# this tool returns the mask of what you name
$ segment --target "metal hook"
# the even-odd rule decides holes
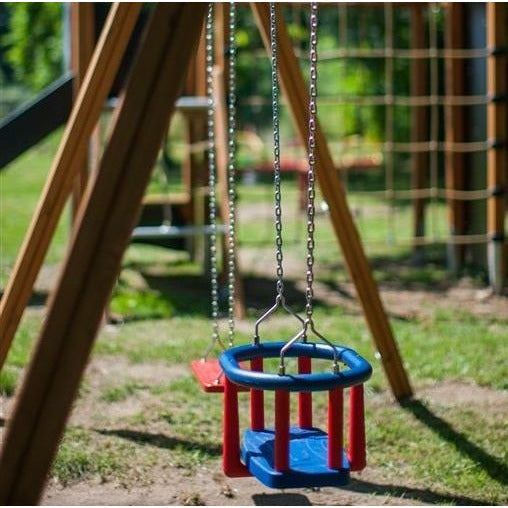
[[[314,323],[312,319],[306,319],[303,324],[303,329],[287,342],[281,349],[280,354],[279,375],[285,375],[285,364],[284,359],[287,352],[293,345],[295,343],[302,338],[306,340],[309,327],[312,332],[325,343],[331,347],[333,351],[333,373],[338,375],[340,371],[339,362],[339,357],[337,351],[336,346],[315,329]]]
[[[258,346],[260,341],[259,332],[259,328],[262,322],[263,322],[280,308],[282,307],[289,314],[299,320],[302,325],[304,324],[304,319],[289,307],[286,302],[284,295],[279,293],[276,297],[274,305],[262,314],[258,319],[255,324],[254,339],[254,344]]]

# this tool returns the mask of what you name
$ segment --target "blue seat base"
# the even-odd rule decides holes
[[[339,486],[344,486],[349,482],[350,474],[349,463],[345,453],[343,452],[342,468],[337,470],[328,468],[327,463],[327,453],[328,437],[326,433],[318,429],[302,429],[298,427],[290,427],[290,469],[286,472],[279,472],[274,469],[274,430],[269,428],[262,431],[247,430],[244,435],[242,446],[242,460],[252,475],[268,487],[281,489],[288,488]]]

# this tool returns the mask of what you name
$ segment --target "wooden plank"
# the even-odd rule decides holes
[[[75,233],[55,291],[52,296],[46,321],[41,331],[12,416],[8,423],[0,456],[0,503],[32,505],[38,501],[92,348],[102,315],[138,214],[139,207],[161,144],[164,132],[184,83],[186,68],[196,47],[206,12],[206,3],[158,3],[152,14],[120,106],[115,117],[111,137],[102,159],[100,169],[90,182],[78,214]]]
[[[503,291],[506,267],[504,257],[506,252],[503,247],[505,238],[504,231],[505,207],[507,176],[506,160],[508,151],[506,146],[508,133],[507,126],[506,89],[507,84],[506,27],[506,4],[501,2],[487,2],[487,45],[492,50],[496,50],[487,58],[487,94],[491,97],[500,97],[501,99],[490,102],[487,107],[487,138],[496,144],[488,150],[487,159],[487,187],[493,191],[487,202],[487,229],[490,239],[487,249],[488,261],[489,282],[495,292],[499,294]]]
[[[464,12],[463,3],[457,2],[451,2],[446,5],[446,17],[445,44],[447,49],[459,49],[464,47]],[[445,109],[445,138],[449,144],[465,142],[465,114],[464,107],[447,105]],[[464,95],[465,91],[464,82],[464,59],[447,58],[445,62],[445,90],[448,97]],[[463,189],[465,185],[464,154],[448,151],[445,154],[445,183],[447,189]],[[448,199],[448,210],[449,232],[451,236],[466,234],[465,227],[465,208],[464,201],[453,199]],[[463,263],[465,250],[463,245],[449,244],[448,249],[448,263],[452,273],[457,274],[460,267]]]
[[[64,124],[68,120],[72,107],[73,99],[72,94],[73,76],[69,73],[56,80],[40,92],[37,96],[18,107],[0,120],[0,171],[27,150],[36,144],[49,134]]]
[[[412,392],[391,328],[382,304],[376,283],[373,278],[360,238],[348,206],[344,189],[337,176],[332,158],[319,122],[316,124],[316,151],[317,157],[316,172],[322,193],[329,206],[331,221],[345,259],[349,272],[357,291],[369,327],[382,360],[388,380],[395,397],[401,399],[411,396]],[[309,102],[308,94],[303,76],[291,44],[287,30],[279,11],[278,22],[279,76],[298,131],[304,146],[307,146],[308,116],[307,110]],[[270,54],[269,3],[250,3],[267,50]]]
[[[89,137],[97,122],[140,10],[141,3],[115,3],[112,7],[86,77],[66,128],[49,177],[21,248],[3,297],[0,303],[0,370],[3,365],[24,310],[31,295],[36,278],[42,264],[67,199],[70,194],[77,171],[82,167],[84,148]]]
[[[411,59],[410,64],[410,84],[412,96],[427,96],[429,91],[427,67],[428,59]],[[429,132],[429,122],[428,107],[422,106],[416,106],[411,109],[411,142],[423,142],[428,140]],[[411,154],[412,188],[417,189],[426,188],[428,181],[429,158],[427,152],[416,152]],[[422,6],[416,5],[411,8],[411,49],[417,49],[425,48],[425,23]],[[418,238],[425,236],[425,211],[427,200],[422,198],[417,198],[412,200],[413,208],[413,235]],[[414,246],[414,255],[419,259],[423,258],[422,246]]]
[[[95,8],[93,2],[70,2],[71,40],[71,65],[74,76],[74,98],[77,99],[80,88],[85,78],[86,72],[92,57],[96,41],[95,30]],[[87,154],[89,143],[82,149],[86,152],[81,157],[82,161],[81,166],[78,170],[73,187],[72,198],[72,207],[73,217],[75,217],[78,208],[88,180],[88,159]]]

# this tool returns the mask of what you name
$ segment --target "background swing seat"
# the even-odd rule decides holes
[[[278,342],[235,347],[221,354],[219,361],[225,375],[224,445],[227,450],[224,455],[224,468],[227,475],[229,470],[237,473],[242,467],[265,485],[274,488],[342,486],[348,483],[350,471],[361,470],[365,465],[365,442],[363,408],[363,382],[370,377],[372,370],[370,364],[353,350],[344,347],[310,343],[295,343],[286,353],[286,357],[311,358],[331,360],[335,357],[349,368],[337,373],[329,372],[321,373],[301,372],[290,375],[282,375],[263,372],[261,368],[245,370],[240,362],[252,361],[262,366],[262,358],[278,358],[285,342]],[[289,392],[297,392],[301,395],[315,391],[329,391],[328,425],[329,433],[313,427],[289,426]],[[251,414],[251,428],[244,433],[241,449],[239,444],[237,392],[241,387],[251,388],[251,407],[257,408]],[[264,427],[264,416],[255,415],[256,411],[264,412],[259,402],[253,405],[253,395],[259,396],[265,390],[275,391],[275,428]],[[343,420],[343,388],[351,387],[350,434],[349,453],[345,453],[342,446]],[[311,410],[311,403],[306,409]]]
[[[225,377],[218,360],[219,359],[200,359],[191,361],[191,369],[195,377],[204,391],[210,393],[224,393],[224,384]],[[239,391],[248,391],[248,388],[241,387]]]

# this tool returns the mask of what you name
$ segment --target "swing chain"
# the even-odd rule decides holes
[[[280,148],[279,94],[278,77],[277,16],[275,3],[270,3],[270,36],[271,60],[272,115],[273,125],[273,140],[275,203],[276,261],[277,265],[276,273],[277,277],[276,288],[276,296],[274,305],[267,310],[255,323],[254,344],[258,345],[260,342],[259,330],[261,323],[277,311],[281,307],[287,312],[298,320],[303,327],[304,323],[303,318],[290,308],[286,303],[284,293],[283,272],[283,257],[281,189]]]
[[[307,253],[306,264],[307,268],[306,277],[306,304],[305,308],[306,318],[303,324],[303,329],[282,347],[280,352],[279,375],[285,375],[285,355],[292,345],[300,340],[306,342],[309,329],[324,342],[333,348],[333,372],[338,375],[340,371],[337,351],[334,345],[320,333],[316,330],[313,319],[313,301],[314,297],[313,286],[314,279],[315,217],[315,174],[316,158],[315,154],[316,142],[317,112],[317,68],[318,58],[317,54],[318,2],[310,2],[310,62],[309,109],[308,148],[308,173],[307,202]]]
[[[280,141],[279,102],[278,71],[277,27],[276,20],[276,8],[275,3],[270,2],[270,32],[271,54],[271,77],[272,99],[273,136],[274,152],[274,174],[275,196],[275,218],[276,240],[276,257],[277,269],[276,267],[277,278],[276,287],[278,300],[283,300],[284,283],[283,282],[283,273],[282,229],[281,180]]]
[[[216,159],[215,148],[216,144],[215,131],[215,112],[213,78],[214,48],[214,35],[213,30],[214,8],[214,3],[210,1],[207,14],[205,39],[206,43],[206,79],[208,106],[207,110],[208,164],[209,177],[208,181],[209,191],[209,223],[211,228],[210,239],[210,264],[212,329],[212,340],[208,349],[205,353],[204,358],[206,360],[217,342],[224,350],[225,348],[220,338],[219,329],[219,293],[217,263],[217,206],[216,183]]]
[[[236,273],[235,258],[236,244],[235,231],[236,215],[235,202],[236,198],[235,169],[236,142],[235,138],[236,126],[236,46],[235,42],[236,28],[236,7],[235,2],[230,2],[229,14],[228,61],[228,166],[228,202],[229,216],[228,239],[228,321],[229,331],[228,335],[229,343],[229,347],[233,346],[235,329],[234,303],[235,299],[235,277]]]
[[[307,257],[306,261],[307,267],[306,279],[307,283],[306,292],[306,305],[305,310],[306,314],[305,329],[305,335],[310,324],[312,328],[313,306],[313,302],[314,294],[313,290],[314,272],[314,252],[315,242],[314,238],[315,228],[315,164],[316,124],[317,102],[317,46],[318,6],[317,2],[311,2],[310,7],[310,89],[309,112],[308,149],[308,170],[307,209]]]

